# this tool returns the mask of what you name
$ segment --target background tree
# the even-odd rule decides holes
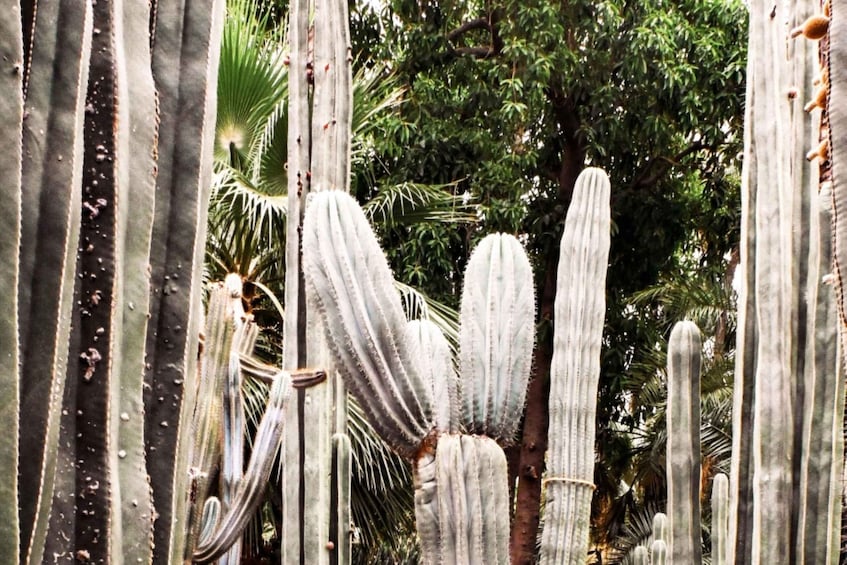
[[[489,230],[526,234],[528,246],[533,250],[539,289],[539,339],[520,452],[511,453],[512,468],[519,478],[512,550],[515,564],[533,560],[546,438],[546,397],[557,242],[576,176],[588,164],[605,167],[612,179],[613,237],[608,284],[608,305],[598,414],[595,519],[610,523],[609,536],[627,519],[620,486],[635,452],[629,432],[649,415],[629,408],[631,373],[662,342],[670,322],[669,311],[656,300],[632,301],[633,295],[662,281],[682,281],[700,268],[718,272],[722,282],[738,239],[738,166],[744,78],[746,12],[738,1],[552,2],[505,0],[483,3],[394,0],[381,16],[384,39],[381,50],[372,41],[361,48],[377,60],[390,60],[409,92],[399,116],[384,125],[385,136],[376,148],[382,182],[452,183],[453,191],[479,202],[481,222],[465,229],[430,225],[388,231],[384,236],[394,271],[446,301],[454,301],[470,244]]]

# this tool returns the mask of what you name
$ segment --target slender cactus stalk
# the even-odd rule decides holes
[[[696,564],[702,562],[700,515],[700,386],[701,342],[699,329],[693,322],[677,322],[672,331],[668,344],[667,469],[667,485],[670,534],[669,552],[672,562]]]
[[[713,480],[711,501],[712,519],[711,533],[712,547],[711,556],[713,565],[727,565],[727,550],[729,518],[729,479],[724,473],[717,473]]]
[[[600,367],[600,351],[605,310],[605,282],[610,242],[610,183],[605,173],[598,169],[588,168],[577,179],[572,201],[566,219],[559,260],[558,285],[555,308],[554,352],[551,369],[548,475],[545,483],[547,500],[541,542],[540,560],[542,564],[561,563],[584,564],[588,543],[590,508],[593,491],[594,449],[596,398]]]

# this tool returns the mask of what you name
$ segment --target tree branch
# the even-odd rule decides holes
[[[700,151],[709,148],[709,146],[697,141],[681,152],[672,157],[661,156],[648,161],[631,184],[631,189],[637,189],[646,188],[653,185],[661,179],[672,167],[680,165],[683,158],[689,155]]]
[[[447,35],[447,39],[452,42],[454,42],[467,32],[472,30],[485,29],[491,32],[491,24],[487,18],[477,18],[477,19],[466,22],[457,28],[451,31]]]

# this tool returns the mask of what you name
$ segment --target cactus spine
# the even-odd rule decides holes
[[[667,456],[668,508],[670,531],[669,551],[673,563],[700,563],[702,559],[700,539],[700,384],[701,345],[700,332],[693,322],[677,322],[672,331],[668,344]]]
[[[584,563],[588,545],[590,507],[593,491],[594,449],[596,398],[600,367],[600,351],[605,308],[605,282],[610,242],[610,182],[603,170],[589,168],[582,172],[576,183],[572,201],[568,210],[559,258],[558,287],[555,305],[554,353],[551,368],[549,443],[547,478],[545,482],[547,502],[541,540],[541,563]]]

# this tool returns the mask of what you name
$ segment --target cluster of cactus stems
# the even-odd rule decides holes
[[[838,563],[838,552],[833,537],[837,492],[835,486],[844,460],[841,433],[843,396],[837,338],[836,301],[832,281],[840,294],[838,267],[838,197],[828,178],[836,177],[833,156],[835,130],[832,52],[838,41],[834,34],[838,2],[828,3],[823,11],[812,1],[786,3],[751,2],[745,149],[742,198],[741,278],[733,433],[732,477],[730,482],[729,535],[722,562],[765,563],[781,562]],[[818,43],[829,65],[819,71]],[[815,162],[809,167],[803,156]]]
[[[252,364],[273,381],[267,413],[259,429],[246,470],[241,472],[240,362],[255,339],[255,329],[230,307],[241,300],[236,291],[214,291],[202,370],[197,367],[201,313],[201,273],[210,177],[218,51],[224,12],[224,2],[60,2],[15,2],[0,15],[0,48],[6,68],[0,80],[0,107],[8,149],[2,157],[4,221],[0,238],[7,311],[0,329],[4,420],[15,433],[4,435],[0,458],[4,480],[0,492],[0,563],[82,562],[173,563],[214,560],[233,544],[258,501],[280,438],[281,414],[289,389],[287,375]],[[223,481],[207,504],[208,477],[218,469]],[[204,393],[211,386],[221,393],[211,400]],[[237,561],[237,545],[228,560]]]
[[[407,322],[387,262],[372,230],[354,198],[339,190],[313,193],[304,220],[303,257],[309,303],[320,312],[335,365],[377,431],[396,450],[414,463],[416,519],[425,563],[469,563],[484,555],[486,563],[508,563],[508,492],[506,462],[501,446],[511,441],[520,418],[534,337],[534,309],[530,263],[520,243],[510,235],[493,234],[482,240],[468,263],[462,301],[462,323],[459,367],[464,371],[456,377],[445,341],[435,326],[427,322]],[[472,429],[476,436],[455,432]]]

